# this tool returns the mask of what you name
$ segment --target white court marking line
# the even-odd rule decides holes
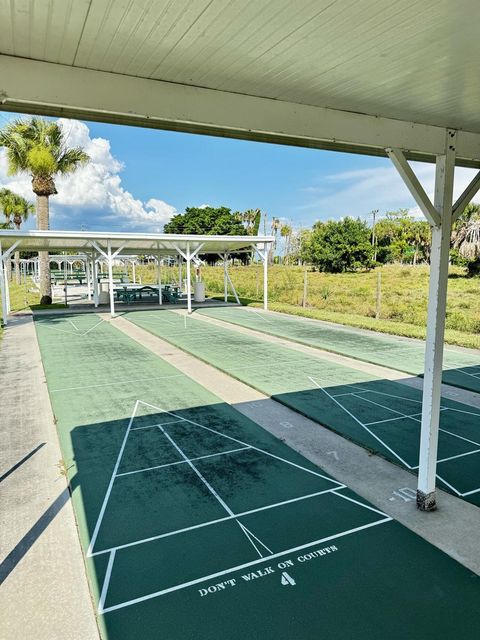
[[[331,492],[338,497],[356,504],[364,508],[374,512],[382,516],[387,516],[384,512],[373,507],[365,504],[355,499],[340,493],[341,489],[335,489]]]
[[[173,326],[176,326],[176,323],[172,321],[162,317],[162,318],[153,314],[147,314],[146,317],[150,317],[155,319],[157,322],[161,320],[161,322],[165,322]],[[162,313],[166,313],[164,312],[159,312]]]
[[[135,404],[133,412],[129,421],[115,465],[107,489],[91,539],[87,551],[87,557],[91,557],[93,552],[93,548],[97,538],[98,534],[104,515],[109,498],[119,466],[126,444],[130,430],[138,408],[139,401],[137,400]]]
[[[410,469],[413,468],[404,460],[380,438],[374,433],[352,413],[347,409],[344,406],[322,387],[312,377],[308,376],[311,381],[322,391],[330,398],[342,409],[373,437],[379,442],[399,460],[407,467]]]
[[[232,572],[242,570],[248,567],[272,560],[290,553],[300,551],[309,547],[350,535],[359,531],[367,529],[392,521],[392,518],[387,516],[383,519],[326,537],[295,547],[246,563],[239,565],[171,587],[143,596],[108,607],[102,610],[101,613],[106,613],[135,604],[195,585],[205,581],[214,579]]]
[[[447,486],[455,493],[459,496],[462,497],[464,495],[453,486],[449,483],[441,476],[440,476],[437,472],[436,477],[440,480]]]
[[[187,460],[181,460],[173,462],[149,467],[126,472],[118,473],[115,477],[120,477],[128,475],[132,475],[146,471],[168,467],[187,463]],[[251,447],[240,447],[242,448],[233,449],[226,451],[214,453],[189,459],[189,461],[195,461],[213,457],[225,455],[240,451],[247,450]],[[158,427],[165,425],[156,425]],[[172,424],[170,423],[164,423],[167,424]]]
[[[92,385],[87,385],[75,387],[63,388],[54,389],[50,391],[51,393],[56,392],[76,390],[81,390],[91,388],[97,388],[116,385],[121,384],[130,384],[134,382],[147,381],[152,381],[162,379],[167,379],[179,377],[185,377],[185,374],[176,374],[168,376],[150,377],[146,378],[134,379],[123,380],[109,383],[96,384]]]
[[[108,561],[107,568],[101,592],[98,606],[98,610],[100,613],[103,612],[109,584],[110,582],[111,574],[113,567],[116,551],[115,549],[110,552],[110,555]]]
[[[93,549],[104,515],[108,501],[124,450],[128,436],[131,430],[133,421],[136,415],[140,403],[157,411],[182,420],[189,423],[233,441],[243,446],[248,447],[268,456],[272,457],[297,468],[335,484],[343,487],[344,485],[333,479],[327,477],[319,473],[306,468],[249,444],[205,426],[188,419],[182,417],[172,412],[167,411],[159,407],[143,401],[137,400],[125,434],[107,490],[94,530],[87,553],[87,557],[93,556]]]
[[[480,374],[473,374],[469,372],[462,371],[461,369],[453,369],[453,370],[463,374],[467,376],[472,377],[477,380],[479,379],[478,376]],[[451,370],[449,370],[449,371],[453,371]]]
[[[475,449],[477,450],[474,450],[459,454],[451,456],[446,458],[440,459],[437,460],[437,464],[463,457],[478,453],[480,453],[480,449]],[[417,466],[416,466],[412,468],[417,469],[419,468],[418,464]]]
[[[397,421],[405,419],[405,416],[401,415],[402,416],[394,417],[390,418],[376,421],[365,423],[366,426],[370,426],[384,423]],[[418,413],[407,416],[410,418],[414,418],[422,415],[420,414],[422,413]]]
[[[79,329],[71,320],[67,318],[67,322],[68,322],[73,326],[76,331],[79,331]]]
[[[217,500],[230,516],[235,516],[234,512],[231,509],[218,493],[206,479],[193,463],[164,428],[160,424],[159,428],[164,435],[174,447],[188,465],[205,485],[209,491]],[[261,557],[263,556],[247,532],[248,530],[242,526],[238,520],[235,520],[240,527],[247,538],[260,556]],[[264,543],[254,536],[264,547],[268,549]]]
[[[293,503],[336,492],[347,487],[344,484],[343,486],[332,488],[286,500],[261,507],[238,513],[233,516],[227,516],[202,523],[179,529],[123,544],[93,552],[91,555],[95,556],[108,553],[114,549],[118,550],[128,548],[134,546],[151,542],[164,538],[188,532],[217,524],[241,517],[287,505]]]
[[[472,440],[463,436],[461,436],[452,432],[441,427],[440,426],[439,430],[452,436],[480,447],[480,443]]]
[[[165,425],[183,422],[183,417],[182,419],[174,420],[163,423],[157,423],[139,427],[135,427],[131,429],[131,431],[147,429],[151,428],[155,428],[159,426],[161,425],[159,424]]]
[[[263,454],[271,457],[292,466],[302,470],[313,475],[315,475],[332,483],[344,486],[337,481],[324,475],[295,463],[245,442],[222,433],[216,430],[186,418],[182,418],[187,422],[225,438],[233,441],[241,445],[249,447]],[[137,402],[161,412],[172,416],[176,418],[182,417],[172,412],[162,409],[159,407],[143,401],[137,401]]]
[[[443,409],[456,412],[474,416],[480,418],[480,413],[476,413],[474,412],[456,408],[457,407],[444,407]]]
[[[463,498],[464,497],[480,492],[480,488],[478,488],[473,490],[460,494]]]
[[[77,328],[77,332],[69,331],[64,330],[57,327],[53,327],[46,325],[41,325],[42,327],[67,334],[72,335],[79,337],[83,337],[87,335],[87,334],[98,326],[105,321],[102,319],[89,329],[83,333],[78,333],[79,330]],[[71,321],[67,319],[68,322],[72,322]]]

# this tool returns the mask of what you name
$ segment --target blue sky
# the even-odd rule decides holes
[[[187,134],[72,120],[59,120],[71,145],[83,145],[92,158],[90,165],[71,177],[57,179],[58,195],[51,198],[51,228],[64,229],[160,231],[167,220],[176,212],[183,212],[186,206],[224,205],[236,210],[259,208],[267,212],[269,219],[275,216],[291,222],[295,228],[310,226],[316,221],[350,215],[366,218],[372,209],[379,209],[381,214],[389,210],[405,207],[418,214],[415,204],[395,171],[387,159]],[[4,153],[0,150],[0,186],[7,186],[33,199],[28,176],[12,177],[7,176]],[[429,192],[433,190],[434,166],[415,163],[414,168]],[[462,169],[457,174],[457,194],[461,191],[474,172]],[[14,116],[0,112],[0,126]],[[28,226],[36,224],[33,219]]]

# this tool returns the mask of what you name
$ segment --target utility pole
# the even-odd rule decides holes
[[[376,263],[377,255],[377,242],[375,230],[376,230],[376,218],[379,211],[378,209],[371,211],[372,218],[373,216],[372,235],[372,246],[374,250],[374,260]]]

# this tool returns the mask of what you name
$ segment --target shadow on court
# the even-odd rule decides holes
[[[353,628],[356,638],[472,638],[477,627],[476,610],[480,596],[480,583],[472,573],[379,511],[291,449],[223,403],[165,412],[150,404],[138,402],[127,419],[75,427],[71,433],[75,464],[70,482],[76,512],[105,637],[113,639],[133,638],[141,625],[141,638],[208,639],[218,636],[234,639],[275,637],[311,639],[352,637]]]

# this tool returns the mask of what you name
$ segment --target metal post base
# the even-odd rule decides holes
[[[422,511],[432,511],[436,510],[437,506],[436,499],[436,492],[434,491],[430,493],[426,494],[419,490],[417,490],[417,494],[416,499],[417,508]]]

